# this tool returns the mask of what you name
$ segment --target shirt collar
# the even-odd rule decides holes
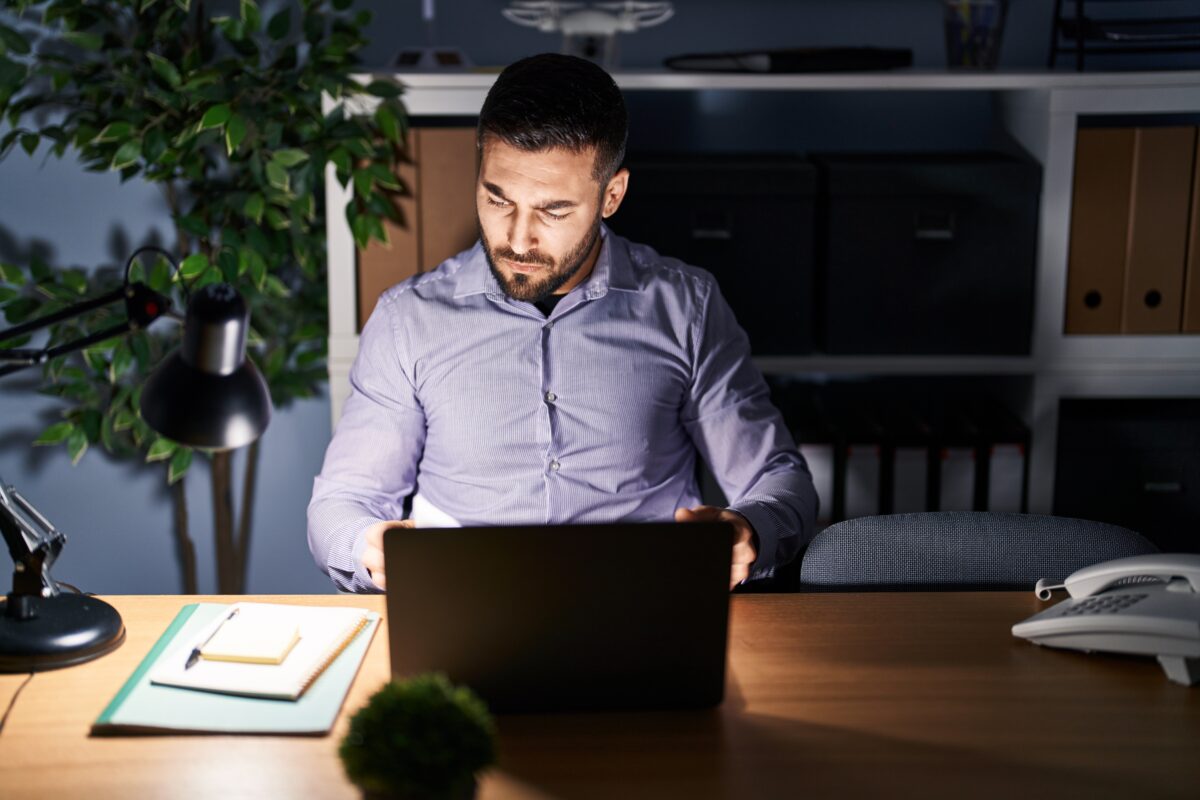
[[[600,224],[601,248],[591,274],[577,289],[581,291],[590,299],[602,296],[609,290],[637,291],[639,287],[635,277],[624,240],[613,236],[605,224]],[[488,265],[482,242],[478,240],[458,272],[454,299],[480,294],[496,295],[503,297],[504,293]]]

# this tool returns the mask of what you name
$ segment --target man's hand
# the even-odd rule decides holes
[[[676,522],[695,522],[718,521],[731,523],[735,529],[730,580],[730,590],[749,576],[750,567],[757,558],[758,550],[757,538],[753,528],[745,517],[731,510],[706,505],[676,509],[675,518]]]
[[[404,520],[391,520],[375,523],[368,528],[365,535],[367,543],[362,556],[363,566],[368,570],[372,579],[380,589],[386,590],[386,581],[384,570],[383,536],[385,531],[394,528],[411,528],[416,527],[414,521],[410,519]]]

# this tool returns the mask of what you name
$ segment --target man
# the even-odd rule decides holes
[[[340,588],[353,591],[385,590],[382,534],[390,527],[726,519],[736,528],[730,587],[750,578],[768,577],[812,536],[817,500],[808,469],[768,398],[767,386],[749,360],[749,344],[710,275],[614,235],[601,222],[619,208],[631,176],[622,168],[627,126],[623,99],[611,77],[589,62],[568,56],[540,55],[514,63],[498,77],[481,110],[478,127],[479,167],[475,200],[481,240],[472,248],[384,293],[362,332],[348,398],[309,505],[309,544],[317,562]],[[699,452],[732,502],[728,509],[701,505],[695,468]],[[401,519],[411,494],[412,518]]]

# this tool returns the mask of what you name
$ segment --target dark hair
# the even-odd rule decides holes
[[[626,108],[620,91],[613,79],[597,65],[578,57],[547,53],[519,60],[504,69],[488,93],[480,112],[477,131],[477,145],[481,151],[486,137],[492,134],[517,149],[534,152],[558,147],[577,152],[596,147],[593,176],[603,184],[619,169],[623,160],[628,126]]]

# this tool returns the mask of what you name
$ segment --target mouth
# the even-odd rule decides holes
[[[505,264],[514,272],[525,274],[530,274],[545,269],[544,265],[523,263],[505,260]]]

